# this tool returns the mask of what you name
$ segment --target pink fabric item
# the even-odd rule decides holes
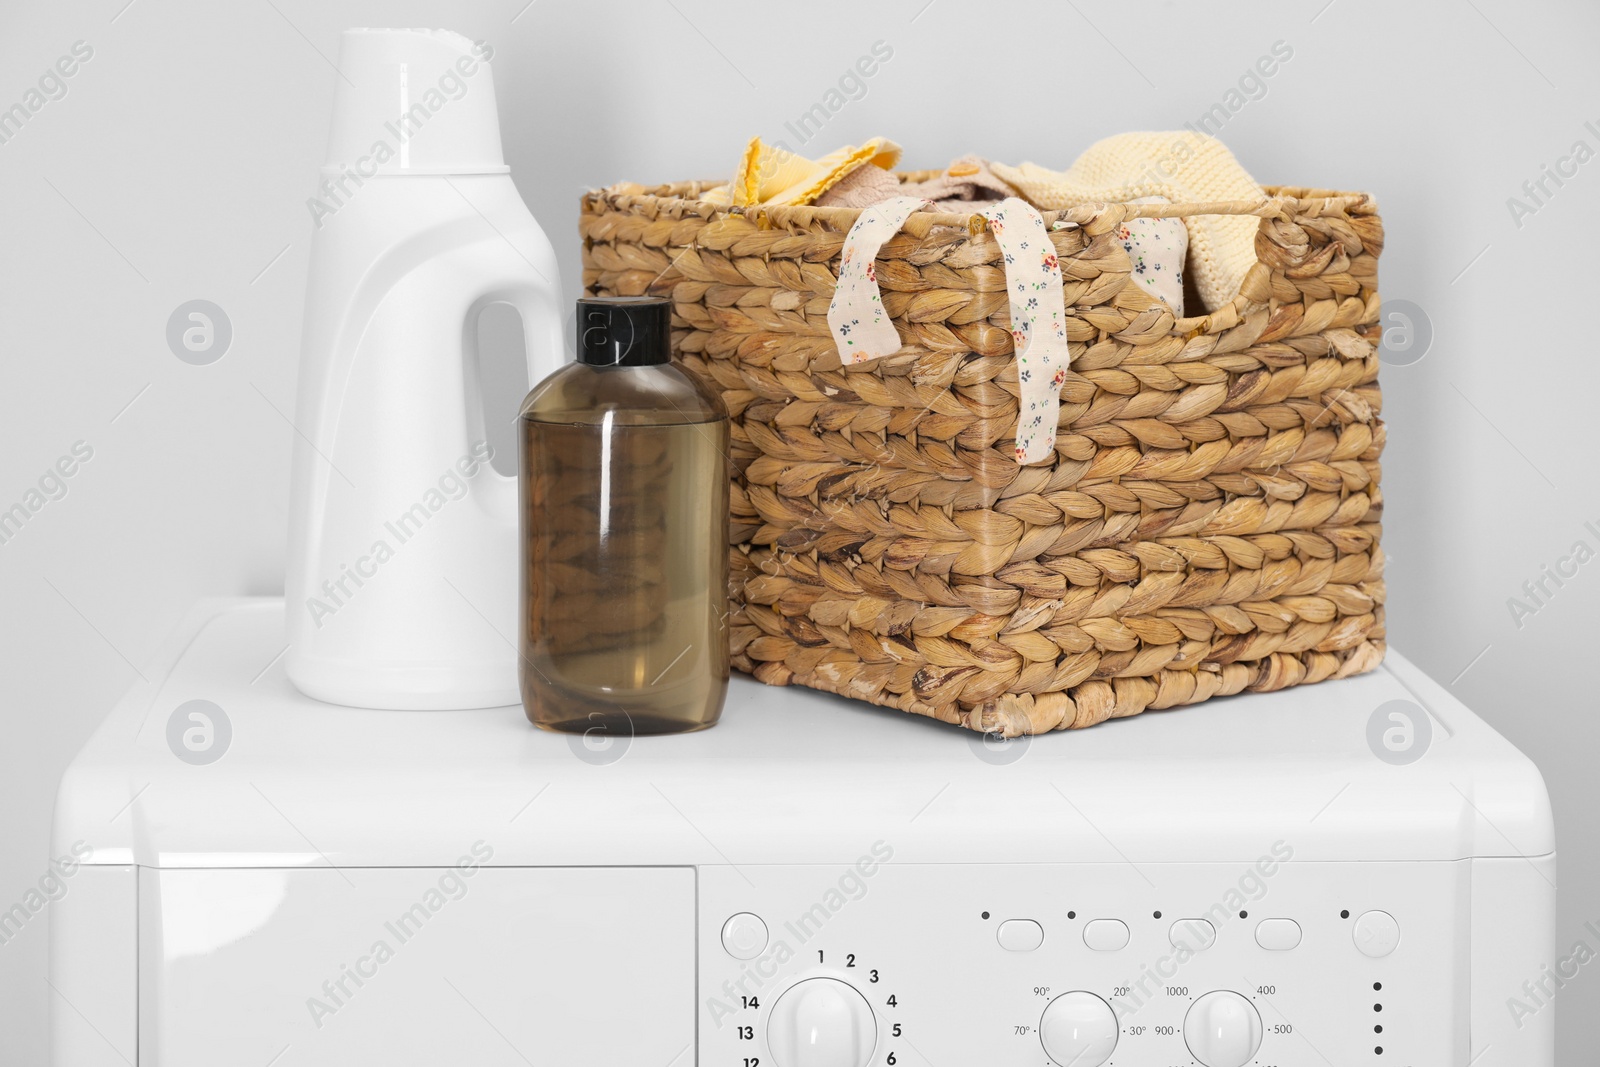
[[[824,193],[816,202],[816,206],[862,209],[899,195],[901,191],[901,185],[896,175],[890,171],[872,164],[857,166]]]
[[[1014,195],[1014,189],[991,173],[988,162],[970,154],[954,161],[942,174],[926,181],[901,183],[894,173],[871,164],[862,164],[842,178],[816,201],[817,206],[853,208],[864,208],[893,196],[912,196],[931,201],[934,210],[956,212],[969,211]]]

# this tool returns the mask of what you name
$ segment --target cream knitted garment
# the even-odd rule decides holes
[[[1092,144],[1066,172],[1052,171],[1030,162],[1014,167],[991,163],[992,174],[1016,188],[1020,195],[1042,210],[1056,210],[1093,202],[1125,202],[1142,197],[1159,196],[1175,203],[1264,199],[1266,195],[1225,146],[1215,138],[1186,131],[1125,133]],[[1257,216],[1185,216],[1188,233],[1190,269],[1200,297],[1209,311],[1223,306],[1235,299],[1246,273],[1256,261],[1254,244],[1259,222]]]

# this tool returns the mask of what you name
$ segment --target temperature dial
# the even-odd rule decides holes
[[[768,1023],[767,1036],[771,1055],[778,1067],[867,1067],[876,1043],[877,1029],[872,1010],[865,998],[849,983],[831,978],[815,978],[802,981],[785,991],[775,1003]]]
[[[1184,1022],[1184,1035],[1188,1050],[1203,1067],[1243,1067],[1253,1059],[1262,1042],[1263,1028],[1259,1013],[1247,998],[1233,991],[1213,991],[1202,996],[1191,1005]]]
[[[1045,1009],[1040,1024],[1040,1035],[1045,1051],[1052,1061],[1062,1067],[1099,1067],[1110,1059],[1118,1041],[1119,1025],[1112,1008],[1101,998],[1089,992],[1075,991],[1056,998]]]

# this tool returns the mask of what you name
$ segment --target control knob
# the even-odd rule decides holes
[[[1120,1026],[1113,1010],[1103,999],[1089,992],[1075,991],[1057,997],[1048,1004],[1040,1021],[1040,1037],[1045,1050],[1052,1061],[1062,1067],[1100,1067],[1110,1059],[1118,1040]]]
[[[849,983],[832,978],[820,977],[801,981],[784,992],[775,1003],[766,1028],[770,1054],[778,1067],[867,1067],[876,1045],[877,1028],[872,1009],[863,996]]]
[[[1191,1005],[1184,1022],[1184,1037],[1191,1055],[1205,1067],[1243,1067],[1253,1059],[1262,1042],[1263,1028],[1258,1011],[1248,999],[1236,992],[1223,990],[1210,992],[1202,996]]]

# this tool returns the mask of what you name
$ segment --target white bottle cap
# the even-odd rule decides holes
[[[336,97],[325,171],[353,170],[362,176],[506,173],[499,131],[496,99],[491,67],[492,48],[446,30],[354,28],[342,33]]]

